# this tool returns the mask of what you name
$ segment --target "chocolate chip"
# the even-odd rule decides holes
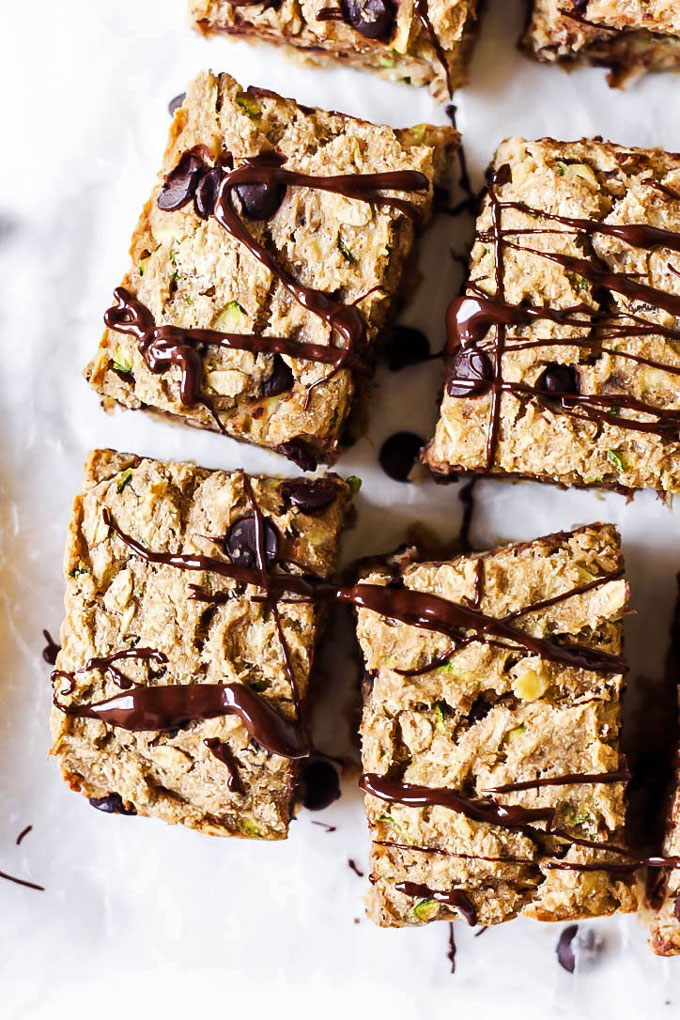
[[[295,506],[302,512],[309,515],[317,514],[329,507],[335,500],[338,494],[338,487],[334,482],[326,478],[309,480],[304,479],[287,481],[281,485],[280,493],[285,505]]]
[[[313,811],[323,810],[340,797],[340,787],[338,773],[331,763],[323,760],[312,760],[304,767],[302,779],[304,787],[303,805],[306,809]]]
[[[206,168],[204,160],[197,152],[190,150],[184,153],[175,167],[166,177],[162,190],[157,199],[157,207],[164,211],[174,211],[186,205],[194,195],[200,177]]]
[[[553,363],[546,367],[539,377],[536,383],[536,390],[546,393],[557,395],[574,395],[579,393],[578,376],[573,366]]]
[[[125,815],[137,815],[136,809],[132,806],[126,807],[121,797],[118,793],[112,793],[104,797],[98,798],[89,798],[89,803],[96,809],[106,813],[113,813]]]
[[[675,919],[680,922],[680,895],[678,895],[675,900],[673,912]]]
[[[476,348],[467,348],[459,347],[452,358],[447,389],[448,394],[453,397],[466,397],[480,395],[488,391],[490,383],[494,375],[493,367],[489,356],[483,351]]]
[[[186,97],[186,91],[176,96],[169,102],[168,106],[168,110],[171,116],[176,112],[183,103]]]
[[[341,10],[346,21],[358,32],[367,38],[387,40],[393,32],[396,18],[396,8],[392,0],[340,0]]]
[[[317,456],[307,442],[301,438],[295,438],[276,447],[277,451],[289,459],[304,471],[312,471],[316,469],[318,462]]]
[[[279,354],[274,354],[273,359],[273,367],[271,375],[262,383],[262,395],[265,397],[272,397],[288,391],[294,386],[295,381],[295,377],[290,367]]]
[[[196,212],[202,219],[207,219],[213,214],[222,177],[222,171],[220,167],[214,167],[206,173],[201,174],[196,185],[194,197],[194,204]]]
[[[268,220],[276,213],[283,201],[286,190],[285,185],[264,181],[251,184],[238,184],[233,188],[240,201],[243,215],[255,220]]]
[[[398,371],[408,366],[426,361],[430,354],[430,344],[428,339],[420,330],[406,326],[395,326],[386,349],[387,361],[390,371]]]
[[[251,568],[257,565],[257,532],[255,515],[251,515],[236,522],[230,527],[224,541],[225,551],[234,565]],[[276,560],[279,542],[278,532],[274,524],[266,518],[262,518],[262,524],[266,566],[271,567]]]
[[[558,961],[561,967],[570,973],[574,973],[576,961],[573,942],[577,934],[578,929],[578,925],[573,924],[564,928],[559,938],[556,950]]]
[[[388,477],[396,481],[406,482],[417,460],[424,441],[420,436],[410,432],[400,432],[391,436],[383,443],[379,455],[379,461],[383,470]]]
[[[510,165],[506,163],[504,164],[496,170],[492,172],[492,183],[496,186],[500,187],[512,182],[512,171]]]

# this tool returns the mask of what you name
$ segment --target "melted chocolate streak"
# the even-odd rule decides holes
[[[612,273],[583,258],[525,247],[506,239],[510,236],[543,233],[541,229],[502,230],[502,211],[511,207],[543,220],[558,222],[588,235],[600,234],[613,237],[642,250],[666,249],[680,253],[680,233],[642,224],[608,224],[592,220],[551,214],[520,203],[500,201],[495,189],[509,181],[509,166],[497,170],[488,189],[494,229],[483,236],[494,244],[496,294],[490,297],[472,284],[468,293],[451,301],[447,314],[448,354],[453,357],[447,388],[449,396],[470,398],[492,395],[486,449],[486,471],[494,466],[500,423],[500,405],[503,391],[519,397],[534,397],[551,408],[598,423],[607,423],[631,430],[656,434],[661,438],[677,440],[680,434],[680,411],[661,409],[623,394],[608,396],[561,392],[557,394],[536,386],[505,382],[501,373],[507,328],[528,326],[542,319],[589,330],[602,326],[609,330],[601,340],[644,335],[660,335],[679,341],[680,333],[632,313],[599,313],[585,305],[559,310],[547,307],[515,306],[505,301],[504,278],[504,247],[530,253],[560,265],[598,287],[680,317],[680,297],[639,282],[627,274]],[[606,353],[680,375],[680,368],[608,347],[589,336],[558,339],[541,338],[512,345],[512,351],[545,346],[578,346],[597,353]],[[618,414],[620,408],[652,416],[652,421],[634,419]],[[635,327],[616,321],[625,317],[637,323]],[[483,344],[491,344],[491,360]],[[495,329],[495,340],[488,337],[490,329]]]
[[[340,586],[314,578],[293,575],[271,574],[267,578],[270,591],[283,592],[321,601],[349,604],[372,611],[388,619],[395,619],[405,624],[459,638],[462,632],[471,630],[480,638],[497,637],[507,639],[552,662],[607,674],[617,674],[626,671],[625,661],[620,657],[581,645],[560,645],[547,639],[534,637],[518,630],[505,621],[486,616],[477,610],[454,603],[435,595],[405,588],[397,589],[379,585],[360,583],[350,586]],[[121,530],[108,512],[104,509],[103,518],[121,540],[144,560],[192,571],[211,572],[247,584],[262,585],[262,574],[258,571],[199,554],[187,554],[151,551]],[[541,604],[546,605],[577,593],[583,589],[575,589],[570,593],[564,593]],[[530,613],[533,607],[526,607],[515,615]]]
[[[275,276],[302,306],[320,318],[344,340],[344,347],[325,346],[254,334],[236,334],[206,329],[186,329],[171,325],[157,326],[150,311],[121,286],[113,292],[118,305],[108,309],[104,317],[107,328],[134,336],[139,341],[139,349],[149,370],[158,375],[175,364],[181,369],[180,400],[189,408],[198,403],[206,406],[223,432],[223,427],[209,399],[201,395],[202,361],[199,344],[258,353],[278,354],[333,366],[334,373],[355,363],[362,367],[361,351],[366,339],[365,322],[356,304],[347,305],[295,280],[265,247],[256,240],[236,212],[233,203],[233,191],[239,189],[264,189],[266,195],[284,194],[287,187],[304,187],[332,192],[397,210],[416,223],[421,219],[420,209],[407,200],[381,194],[379,189],[419,192],[428,190],[429,182],[423,173],[407,170],[382,173],[314,176],[283,169],[281,156],[261,155],[245,159],[237,168],[230,169],[222,163],[211,168],[201,146],[185,153],[168,176],[156,203],[163,211],[176,211],[194,199],[198,214],[204,218],[213,215],[217,222]]]
[[[455,889],[444,891],[432,890],[428,886],[408,881],[395,884],[396,890],[414,898],[432,899],[439,903],[456,908],[471,927],[477,924],[477,915],[475,907],[467,895],[463,890]]]

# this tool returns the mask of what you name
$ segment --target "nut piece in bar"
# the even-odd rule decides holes
[[[581,61],[609,68],[608,82],[613,86],[624,86],[648,72],[680,71],[680,7],[669,0],[580,0],[533,0],[527,31],[523,40],[523,48],[538,60],[549,62],[565,62]]]
[[[670,493],[680,490],[680,156],[660,150],[626,148],[595,139],[566,143],[548,139],[529,141],[515,138],[505,141],[496,153],[480,215],[464,293],[452,301],[447,314],[449,368],[436,433],[425,453],[426,463],[442,478],[467,472],[521,476],[568,485],[601,487],[627,491],[648,488]]]
[[[362,583],[386,586],[394,607],[394,620],[360,607],[357,626],[365,670],[362,734],[362,784],[372,843],[369,915],[378,925],[399,927],[462,917],[472,924],[492,925],[521,914],[545,921],[561,921],[635,910],[634,873],[638,863],[624,844],[626,766],[620,754],[620,700],[624,670],[621,624],[628,598],[619,538],[614,526],[595,524],[570,532],[443,562],[419,562],[411,549],[374,571]]]
[[[422,126],[399,130],[304,107],[265,90],[242,89],[229,75],[205,72],[191,83],[174,117],[161,175],[133,233],[132,265],[104,318],[108,329],[85,375],[110,408],[115,403],[162,413],[180,421],[277,450],[306,469],[334,461],[357,391],[367,390],[377,341],[404,289],[402,283],[416,233],[431,215],[434,187],[448,180],[449,157],[459,140],[453,128]]]
[[[89,454],[83,491],[76,497],[65,551],[66,612],[54,677],[53,750],[68,784],[104,810],[154,816],[212,834],[284,839],[295,804],[300,765],[310,748],[304,722],[305,704],[322,613],[312,600],[282,594],[282,582],[296,574],[327,578],[334,568],[339,538],[350,507],[350,487],[337,476],[289,481],[151,460],[103,449]]]
[[[189,0],[190,16],[195,27],[206,34],[223,33],[290,47],[307,63],[319,64],[330,61],[376,73],[384,78],[418,86],[427,85],[437,100],[450,99],[454,90],[466,82],[467,66],[477,27],[478,0],[415,0],[406,3],[395,0],[305,0],[301,3],[287,0]]]

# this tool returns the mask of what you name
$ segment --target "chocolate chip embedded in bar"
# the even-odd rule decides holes
[[[66,548],[66,617],[54,672],[53,749],[67,782],[101,811],[154,816],[214,834],[284,839],[295,805],[300,767],[311,751],[303,714],[322,612],[312,599],[281,595],[274,583],[290,583],[295,576],[327,578],[334,567],[340,534],[350,508],[351,487],[333,474],[307,483],[324,489],[323,506],[314,504],[311,514],[291,499],[289,481],[151,460],[101,449],[88,457],[84,489],[75,501]]]
[[[467,76],[467,65],[477,27],[478,0],[416,0],[412,3],[398,3],[393,0],[305,0],[301,4],[290,0],[262,0],[188,0],[193,24],[205,34],[222,33],[244,37],[255,42],[264,41],[289,47],[308,63],[336,62],[376,73],[382,77],[418,86],[427,85],[436,98],[443,101],[451,97],[453,90],[464,84]]]
[[[463,295],[452,300],[447,316],[449,367],[437,428],[424,456],[432,471],[444,478],[466,473],[522,476],[561,484],[631,490],[646,488],[667,492],[680,491],[680,158],[678,154],[622,147],[596,139],[575,142],[511,139],[501,144],[494,161],[470,259],[470,276]]]
[[[306,470],[334,460],[355,399],[367,393],[377,338],[390,323],[393,307],[403,295],[403,275],[418,230],[430,216],[435,186],[447,180],[450,156],[459,143],[454,129],[424,125],[396,130],[341,115],[305,108],[265,90],[243,89],[229,76],[204,73],[191,83],[173,121],[162,173],[133,235],[132,265],[104,318],[108,329],[86,374],[109,408],[115,404],[162,413],[182,422],[276,450]]]
[[[399,553],[384,571],[377,567],[358,584],[380,586],[386,594],[385,616],[361,607],[357,615],[358,636],[370,682],[365,684],[362,737],[365,801],[372,843],[369,915],[379,925],[399,927],[462,917],[470,923],[496,924],[519,914],[550,922],[634,910],[636,858],[624,845],[625,789],[629,774],[620,753],[620,701],[626,664],[621,657],[622,627],[628,595],[618,534],[611,525],[594,524],[574,531],[443,562],[419,562],[413,550]],[[444,603],[460,614],[458,627],[443,631],[408,625],[400,604],[434,598]],[[389,599],[398,611],[389,620]]]
[[[611,68],[608,78],[611,85],[623,86],[650,71],[680,71],[680,7],[668,0],[629,0],[624,4],[617,0],[534,0],[523,45],[530,54],[543,61],[582,61]]]

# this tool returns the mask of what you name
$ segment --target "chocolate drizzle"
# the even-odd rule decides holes
[[[444,49],[439,39],[429,16],[428,4],[428,0],[414,0],[414,11],[420,23],[427,35],[437,58],[444,71],[447,89],[449,97],[453,97],[453,89],[450,69]]]
[[[272,152],[245,158],[235,169],[230,154],[223,155],[213,168],[207,160],[205,147],[197,147],[183,154],[175,168],[169,174],[157,200],[158,207],[169,211],[180,208],[193,199],[199,199],[198,215],[212,215],[225,231],[246,247],[249,252],[279,280],[300,305],[320,318],[344,340],[345,347],[335,350],[339,368],[364,345],[366,332],[364,320],[356,305],[346,305],[319,291],[298,282],[253,235],[235,210],[234,193],[238,196],[247,217],[249,204],[242,197],[247,189],[262,189],[268,195],[290,187],[301,187],[327,191],[392,209],[417,223],[421,221],[421,213],[417,206],[405,199],[382,194],[382,189],[410,192],[425,192],[429,186],[428,177],[417,171],[404,170],[378,173],[317,176],[284,169],[285,158]],[[203,180],[210,180],[210,202],[201,201]],[[198,170],[188,164],[189,159],[201,161]]]
[[[368,794],[390,803],[396,803],[411,807],[426,807],[441,806],[462,814],[474,821],[503,826],[509,828],[520,828],[535,822],[551,824],[555,813],[554,808],[538,808],[532,809],[514,805],[504,806],[491,801],[473,801],[448,788],[437,788],[410,784],[373,773],[366,773],[361,776],[359,786]]]
[[[18,885],[38,891],[45,891],[45,887],[41,885],[22,879],[2,871],[0,871],[0,880],[5,880]]]
[[[300,759],[308,756],[310,749],[307,735],[299,726],[277,714],[259,694],[242,684],[197,684],[191,683],[150,687],[138,686],[101,702],[77,704],[62,704],[55,698],[55,706],[68,717],[96,719],[113,726],[136,732],[170,730],[190,723],[236,713],[255,741],[271,753],[291,759]]]
[[[602,312],[583,304],[564,309],[510,304],[505,299],[504,251],[508,248],[554,262],[600,289],[680,318],[680,297],[639,281],[630,274],[612,272],[585,258],[520,245],[513,237],[552,232],[538,227],[503,229],[502,211],[512,208],[536,218],[572,228],[575,234],[610,236],[644,252],[665,249],[680,253],[680,233],[643,224],[615,224],[549,213],[518,202],[501,201],[497,191],[512,178],[507,163],[493,173],[488,191],[493,229],[478,234],[479,239],[494,245],[495,293],[489,296],[474,283],[468,285],[467,293],[451,301],[447,314],[448,353],[452,359],[446,392],[456,398],[491,397],[486,447],[486,471],[494,467],[499,435],[501,398],[504,392],[522,400],[535,399],[540,405],[598,425],[610,424],[623,429],[656,435],[661,439],[677,441],[680,437],[680,411],[663,409],[625,394],[602,395],[581,393],[577,367],[554,365],[562,373],[554,386],[548,368],[533,386],[504,380],[502,369],[508,327],[524,328],[545,320],[582,330],[583,334],[558,338],[514,339],[508,350],[514,352],[531,348],[578,347],[592,354],[604,354],[661,369],[671,375],[680,375],[680,368],[607,345],[606,341],[646,335],[659,335],[678,342],[680,331],[645,318],[641,311]],[[558,236],[566,232],[555,228]]]
[[[631,779],[631,772],[624,770],[609,772],[592,774],[584,773],[574,773],[562,775],[543,777],[521,782],[503,784],[495,787],[486,788],[483,792],[489,794],[516,792],[551,786],[593,784],[603,784],[626,783]]]
[[[444,891],[432,890],[428,886],[408,881],[396,883],[395,889],[413,898],[432,899],[439,903],[456,908],[471,927],[477,924],[477,912],[469,897],[463,890],[455,889]]]
[[[549,661],[572,667],[610,674],[626,672],[626,665],[623,658],[587,646],[563,644],[530,635],[513,627],[510,622],[486,616],[477,610],[447,600],[436,595],[403,587],[397,588],[360,582],[352,586],[342,586],[310,577],[271,572],[267,579],[270,590],[325,602],[343,603],[370,610],[388,619],[394,619],[408,625],[444,634],[456,639],[465,639],[469,630],[480,640],[495,638],[508,640]],[[108,511],[103,510],[104,519],[123,542],[144,560],[186,570],[211,572],[249,584],[259,585],[263,582],[260,574],[253,569],[236,566],[206,555],[156,552],[147,548],[120,529]],[[621,575],[617,572],[533,606],[529,606],[511,615],[508,620],[559,601]]]
[[[244,792],[242,784],[239,777],[237,767],[229,746],[218,738],[207,738],[202,742],[214,756],[219,761],[226,767],[228,775],[227,782],[227,787],[230,792],[240,794]]]

